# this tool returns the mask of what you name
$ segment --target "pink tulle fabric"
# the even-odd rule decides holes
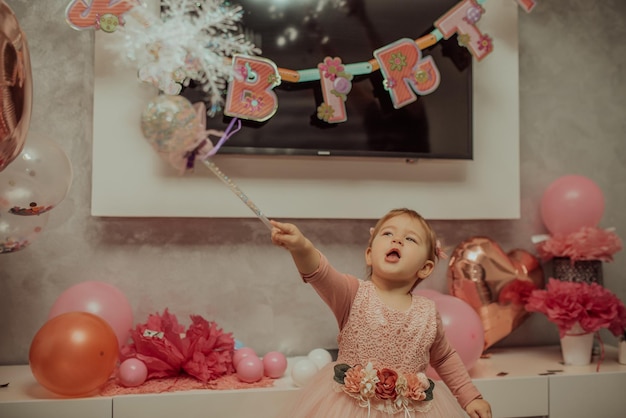
[[[570,258],[572,262],[584,260],[600,260],[606,262],[613,261],[613,255],[622,249],[623,245],[621,240],[613,231],[591,227],[583,227],[577,232],[565,235],[561,234],[555,234],[548,239],[537,244],[537,251],[541,258],[547,261],[555,257],[563,257]]]
[[[425,412],[412,411],[407,413],[403,411],[392,415],[378,409],[358,406],[355,400],[339,389],[338,385],[333,385],[334,367],[334,362],[327,365],[310,380],[305,387],[300,390],[294,404],[287,405],[277,417],[282,418],[374,418],[463,418],[467,417],[450,391],[442,382],[436,380],[433,400],[430,409]]]
[[[525,307],[530,312],[540,312],[547,316],[549,320],[557,325],[561,337],[565,336],[567,332],[577,323],[587,332],[595,332],[602,328],[607,328],[616,336],[623,334],[626,327],[626,308],[619,298],[613,293],[597,283],[575,282],[568,282],[550,278],[545,288],[534,290],[531,294]]]

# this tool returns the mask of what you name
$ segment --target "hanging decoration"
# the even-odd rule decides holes
[[[368,75],[380,69],[384,88],[389,94],[394,108],[399,109],[417,100],[417,95],[429,95],[439,87],[441,75],[432,56],[423,56],[422,51],[456,34],[460,45],[466,47],[479,62],[493,51],[492,38],[480,31],[477,25],[485,10],[482,6],[487,0],[463,0],[433,23],[434,30],[418,39],[402,38],[373,51],[373,58],[366,62],[344,63],[339,56],[325,56],[316,68],[299,70],[281,68],[267,58],[256,56],[261,53],[241,28],[242,8],[223,0],[160,0],[160,15],[151,14],[140,0],[93,0],[88,4],[84,1],[72,1],[66,11],[68,23],[75,29],[96,28],[110,33],[123,28],[125,59],[137,65],[138,80],[152,84],[164,93],[148,104],[142,115],[141,126],[144,137],[163,158],[182,174],[194,168],[195,161],[200,160],[245,203],[270,230],[272,225],[262,212],[232,180],[219,169],[211,159],[225,141],[241,127],[240,119],[262,122],[272,119],[278,108],[278,99],[273,90],[284,82],[291,83],[320,82],[323,101],[317,108],[317,118],[329,124],[335,124],[347,121],[346,102],[349,98],[354,77]],[[204,103],[193,104],[178,94],[192,82],[201,87],[210,106],[207,110]],[[222,109],[224,115],[233,118],[225,132],[206,131],[206,115],[213,116]],[[516,0],[528,12],[534,7],[534,1]],[[211,135],[222,137],[214,146]]]
[[[267,58],[251,57],[261,53],[238,28],[243,12],[241,6],[233,6],[222,0],[161,0],[161,16],[154,16],[137,0],[123,0],[117,1],[93,0],[88,7],[84,1],[72,1],[67,11],[68,21],[72,27],[81,29],[91,27],[103,29],[99,23],[104,15],[115,15],[124,26],[126,57],[138,65],[139,80],[155,85],[165,94],[176,95],[192,81],[202,86],[210,106],[208,113],[211,117],[224,108],[224,115],[260,122],[269,120],[277,112],[278,100],[272,90],[283,82],[294,83],[320,81],[324,101],[317,109],[317,118],[330,124],[345,122],[347,118],[345,104],[351,90],[353,77],[382,71],[384,87],[390,94],[394,107],[398,109],[416,100],[418,95],[431,94],[440,84],[440,75],[432,56],[422,57],[422,51],[456,34],[460,45],[465,46],[475,59],[482,60],[494,50],[491,36],[481,32],[477,25],[485,11],[483,5],[488,0],[463,0],[433,23],[435,30],[417,39],[401,39],[374,51],[371,61],[355,63],[343,63],[340,57],[325,57],[317,68],[297,70],[281,68]],[[515,0],[527,13],[537,5],[535,0]],[[121,17],[125,13],[132,18],[126,20]]]
[[[224,115],[261,122],[268,120],[274,115],[278,107],[277,97],[272,90],[282,82],[275,64],[269,59],[236,55],[232,60],[235,75],[229,84]]]
[[[121,1],[134,6],[125,16],[123,31],[124,37],[123,48],[125,52],[124,59],[137,65],[139,80],[153,85],[166,94],[176,95],[193,80],[205,92],[207,102],[212,104],[208,114],[214,115],[223,105],[223,95],[227,81],[236,76],[230,58],[236,54],[247,55],[257,55],[261,52],[239,30],[239,25],[243,12],[241,6],[229,6],[221,0],[161,0],[161,15],[156,17],[144,4],[136,4],[130,0]]]
[[[424,95],[433,92],[439,86],[440,74],[431,56],[423,58],[420,50],[411,39],[401,39],[389,45],[374,51],[374,55],[378,62],[384,78],[383,82],[386,90],[390,93],[393,105],[397,109],[415,101],[417,97],[414,93]]]
[[[110,33],[115,31],[124,24],[123,14],[131,10],[139,1],[92,0],[89,4],[84,0],[72,0],[68,5],[65,12],[67,22],[73,28],[77,30],[83,30],[95,28]]]
[[[484,34],[477,28],[476,24],[485,12],[484,8],[479,4],[485,1],[473,0],[464,0],[439,19],[434,23],[435,27],[442,33],[444,39],[449,39],[453,34],[458,34],[458,40],[459,44],[467,47],[474,57],[479,61],[486,57],[493,49],[492,40],[488,35]]]
[[[334,123],[345,122],[347,118],[345,103],[348,94],[352,87],[352,81],[353,77],[350,73],[346,72],[341,60],[341,58],[335,57],[336,58],[326,57],[322,63],[318,64],[318,69],[320,72],[320,76],[323,98],[323,102],[317,109],[317,118],[328,123]]]
[[[528,13],[530,13],[535,7],[537,3],[536,1],[532,0],[516,0],[520,7],[521,7]]]

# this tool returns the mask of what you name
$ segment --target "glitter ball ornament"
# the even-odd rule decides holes
[[[181,96],[160,95],[153,100],[149,102],[142,114],[141,119],[141,130],[146,140],[160,153],[169,154],[178,150],[191,147],[196,141],[197,118],[195,109],[189,100]]]

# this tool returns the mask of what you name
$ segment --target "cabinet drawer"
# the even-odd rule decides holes
[[[510,379],[503,378],[485,379],[479,379],[472,381],[480,391],[485,399],[491,404],[493,416],[499,418],[503,418],[545,416],[549,416],[549,406],[548,379],[546,375],[533,377]]]
[[[289,390],[285,389],[279,390],[250,389],[233,391],[229,390],[167,393],[152,395],[127,395],[114,397],[113,408],[114,418],[135,418],[139,417],[162,418],[182,417],[187,418],[197,418],[218,417],[241,418],[253,417],[258,418],[275,418],[284,406],[289,405],[297,396],[297,389]]]

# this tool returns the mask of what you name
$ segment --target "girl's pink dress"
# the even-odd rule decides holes
[[[379,297],[373,283],[360,280],[353,276],[338,273],[323,256],[320,268],[314,273],[303,278],[312,285],[336,315],[340,328],[338,339],[339,352],[337,360],[323,368],[299,393],[297,401],[281,416],[285,418],[317,417],[322,418],[390,417],[441,418],[467,418],[462,406],[481,396],[471,381],[459,357],[444,337],[442,324],[433,301],[414,294],[410,309],[403,312],[387,307]],[[423,396],[419,390],[411,392],[403,389],[407,387],[424,389],[425,371],[430,362],[446,384],[437,379],[432,392],[432,400],[419,401]],[[346,374],[335,371],[335,365],[357,366]],[[386,373],[379,375],[371,367],[377,370],[388,369]]]

